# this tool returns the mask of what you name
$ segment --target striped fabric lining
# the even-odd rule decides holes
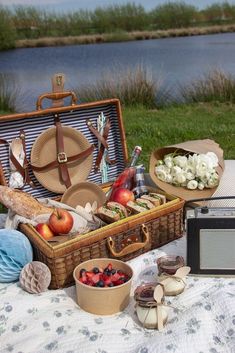
[[[110,166],[108,172],[108,177],[109,181],[114,180],[119,173],[125,168],[124,157],[124,152],[122,147],[120,131],[117,112],[115,104],[106,104],[95,107],[86,107],[76,110],[63,112],[59,113],[60,120],[63,125],[72,127],[83,133],[90,143],[97,145],[98,142],[96,138],[89,130],[86,124],[86,120],[89,118],[96,127],[99,113],[103,112],[105,116],[109,117],[111,124],[110,132],[108,137],[109,153],[110,160],[116,160],[115,164]],[[27,158],[30,159],[30,154],[32,146],[35,140],[42,132],[51,127],[54,126],[54,116],[49,114],[25,119],[24,118],[11,121],[0,122],[0,138],[5,138],[9,143],[14,138],[19,137],[19,130],[24,129],[26,136],[26,150]],[[54,197],[57,195],[44,188],[35,178],[32,171],[30,171],[30,176],[37,186],[37,188],[33,189],[28,185],[25,186],[23,190],[30,193],[35,197]],[[8,146],[0,145],[0,159],[4,169],[5,175],[8,181],[9,175],[9,153]],[[100,184],[101,184],[101,172],[94,173],[94,166],[87,180]],[[93,153],[93,167],[99,150],[95,149]]]

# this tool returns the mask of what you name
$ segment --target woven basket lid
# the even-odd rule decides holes
[[[61,199],[61,202],[70,206],[76,208],[77,205],[84,207],[88,202],[92,204],[95,200],[97,202],[97,206],[99,207],[103,205],[105,203],[106,199],[106,195],[102,188],[95,184],[91,182],[81,182],[74,185],[73,185],[66,190]]]
[[[40,134],[33,144],[31,152],[31,161],[32,165],[41,167],[57,159],[56,138],[56,127],[51,127]],[[65,153],[69,157],[77,154],[87,149],[91,146],[89,142],[81,132],[70,127],[62,126]],[[61,179],[59,169],[57,168],[53,168],[41,171],[33,171],[36,178],[46,189],[59,194],[64,194],[66,187]],[[67,164],[70,178],[72,185],[85,180],[88,176],[92,168],[93,158],[92,153],[90,155]]]

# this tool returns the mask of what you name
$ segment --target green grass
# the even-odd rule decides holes
[[[235,104],[201,103],[198,104],[173,106],[158,110],[148,110],[142,107],[134,108],[127,108],[123,110],[124,123],[126,134],[129,154],[135,145],[141,145],[143,150],[140,162],[144,163],[148,171],[149,158],[152,151],[157,148],[190,140],[210,138],[219,143],[224,152],[224,159],[235,159]]]

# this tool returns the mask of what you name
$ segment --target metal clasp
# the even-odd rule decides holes
[[[67,161],[67,156],[65,152],[59,152],[57,156],[57,159],[59,163],[66,163]]]

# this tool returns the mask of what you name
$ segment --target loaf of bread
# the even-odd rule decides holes
[[[39,215],[44,214],[50,214],[53,212],[53,208],[46,207],[37,201],[34,197],[27,193],[19,190],[10,188],[6,186],[0,186],[0,202],[7,208],[11,210],[15,213],[19,215],[28,219],[32,219]]]

